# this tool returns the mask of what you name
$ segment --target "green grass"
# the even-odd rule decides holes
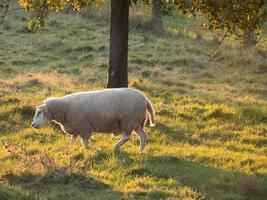
[[[215,34],[207,34],[199,29],[196,21],[178,17],[165,17],[166,34],[158,35],[149,29],[148,16],[137,7],[132,7],[131,12],[131,29],[129,37],[129,86],[142,90],[153,102],[156,112],[156,128],[145,128],[150,140],[144,155],[138,152],[139,139],[133,135],[131,140],[125,144],[120,152],[112,153],[112,147],[119,138],[103,134],[94,134],[90,143],[90,149],[85,150],[77,143],[73,149],[69,149],[69,136],[62,134],[58,126],[52,123],[39,130],[29,128],[36,108],[45,99],[52,96],[60,96],[74,92],[100,89],[105,87],[108,62],[109,11],[105,8],[97,13],[94,9],[84,11],[81,15],[54,14],[49,20],[46,27],[36,34],[30,32],[25,28],[28,15],[22,11],[9,13],[0,30],[0,199],[182,199],[191,200],[195,199],[234,200],[256,199],[263,200],[267,197],[267,113],[266,35],[259,44],[260,52],[255,49],[245,50],[241,49],[237,41],[229,39],[210,57],[206,55],[214,50],[218,44],[214,40]],[[144,8],[146,14],[149,8]]]

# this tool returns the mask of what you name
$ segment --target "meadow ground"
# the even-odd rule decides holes
[[[129,86],[142,90],[152,101],[156,110],[156,128],[145,128],[149,136],[149,142],[144,155],[138,152],[139,139],[135,136],[119,152],[112,154],[112,147],[119,138],[113,138],[109,135],[94,134],[90,143],[91,149],[83,150],[79,144],[69,151],[69,136],[63,134],[54,123],[37,130],[30,128],[35,109],[47,97],[63,95],[78,91],[93,90],[105,87],[108,58],[109,13],[107,9],[97,12],[93,9],[87,9],[79,15],[67,14],[54,15],[49,20],[46,27],[38,33],[30,33],[25,26],[27,22],[27,13],[14,11],[8,15],[0,29],[0,195],[0,199],[164,199],[212,199],[216,200],[227,199],[267,199],[267,53],[267,39],[266,34],[258,46],[262,51],[241,49],[236,41],[228,40],[210,57],[206,55],[215,49],[218,42],[216,34],[207,34],[199,29],[195,21],[170,17],[165,17],[166,34],[158,35],[151,31],[147,21],[148,15],[133,6],[131,13],[131,27],[129,39]]]

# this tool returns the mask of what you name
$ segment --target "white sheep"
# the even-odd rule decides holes
[[[118,143],[114,145],[114,150],[119,149],[122,145],[128,141],[133,130],[140,136],[140,151],[142,152],[145,148],[147,137],[143,129],[146,118],[147,110],[150,118],[150,126],[155,126],[155,117],[154,110],[149,100],[141,91],[130,88],[120,88],[116,89],[106,89],[97,91],[76,93],[60,97],[54,97],[46,99],[42,105],[38,106],[32,123],[32,127],[39,128],[46,123],[50,121],[54,121],[60,125],[63,131],[71,135],[71,146],[75,145],[78,135],[82,138],[81,142],[84,147],[88,147],[88,141],[93,132],[101,132],[112,133],[116,135],[121,132],[122,136]]]

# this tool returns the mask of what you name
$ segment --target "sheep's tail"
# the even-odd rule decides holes
[[[155,125],[155,112],[153,107],[150,101],[149,100],[148,98],[147,100],[147,109],[149,113],[149,125],[152,127],[156,126]]]

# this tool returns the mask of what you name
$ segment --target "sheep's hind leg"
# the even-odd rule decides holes
[[[130,134],[129,133],[125,133],[125,131],[122,137],[119,141],[119,142],[114,145],[114,151],[120,150],[118,149],[129,140],[130,136]]]
[[[140,148],[139,146],[140,152],[143,152],[144,149],[146,144],[147,138],[147,136],[142,127],[140,126],[139,128],[135,129],[135,132],[139,135],[140,141]]]
[[[78,137],[78,135],[71,135],[71,140],[70,147],[73,147],[75,144]]]

